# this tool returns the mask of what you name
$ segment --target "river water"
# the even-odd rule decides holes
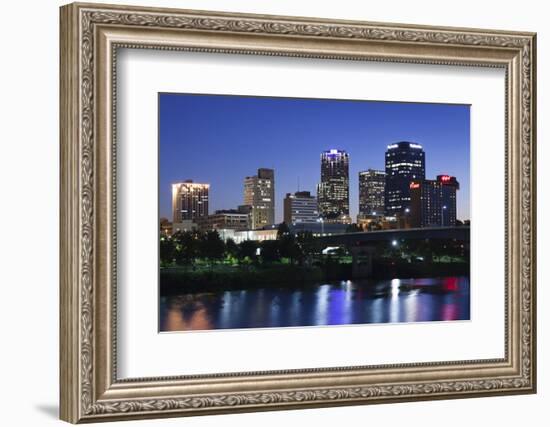
[[[275,288],[190,294],[160,297],[160,331],[171,331],[256,328],[300,326],[340,325],[378,323],[470,320],[470,298],[469,279],[465,277],[442,277],[444,278],[399,279],[376,281],[348,281],[329,283],[298,289]]]

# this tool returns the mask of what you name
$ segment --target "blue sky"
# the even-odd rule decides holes
[[[179,94],[161,93],[159,97],[159,208],[161,217],[171,218],[171,183],[191,179],[197,182],[210,183],[210,211],[235,208],[243,202],[243,180],[245,176],[254,175],[261,166],[275,169],[276,211],[276,222],[282,221],[283,199],[286,193],[299,190],[315,193],[320,177],[320,152],[332,148],[346,150],[350,157],[350,211],[354,220],[358,210],[358,172],[370,168],[384,170],[384,154],[388,144],[403,140],[411,141],[422,145],[426,154],[426,178],[431,179],[440,174],[455,175],[460,183],[457,213],[459,219],[470,219],[470,107],[466,105],[281,98]]]

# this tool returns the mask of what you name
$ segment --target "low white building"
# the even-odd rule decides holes
[[[179,231],[183,232],[187,231],[191,231],[197,229],[198,227],[196,223],[194,221],[190,220],[183,220],[183,221],[175,223],[172,224],[172,234],[174,234]]]
[[[239,231],[231,229],[217,229],[218,232],[223,241],[230,239],[234,240],[238,244],[246,240],[262,241],[271,240],[277,240],[277,229],[257,230],[245,230]]]

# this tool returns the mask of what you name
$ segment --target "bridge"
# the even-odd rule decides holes
[[[367,245],[370,243],[376,243],[386,241],[417,240],[434,239],[441,239],[445,240],[452,239],[469,241],[470,235],[470,226],[459,226],[457,227],[435,227],[383,230],[347,233],[328,235],[317,237],[321,242],[329,245],[350,247],[355,246]]]
[[[451,240],[464,241],[465,245],[469,246],[470,234],[470,226],[459,226],[457,227],[437,227],[417,228],[346,233],[321,236],[317,238],[323,245],[345,247],[352,256],[352,273],[353,277],[369,277],[372,273],[372,262],[376,249],[377,244],[381,242],[390,242],[397,247],[400,242],[414,240]]]

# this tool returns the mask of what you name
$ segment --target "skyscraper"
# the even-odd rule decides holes
[[[385,210],[387,215],[396,215],[406,213],[410,208],[410,183],[414,180],[425,180],[425,154],[421,145],[404,141],[389,145],[385,155],[385,168],[386,172],[385,187]]]
[[[275,224],[275,194],[274,169],[260,168],[255,176],[246,177],[244,181],[244,205],[250,206],[250,221],[252,229],[260,228],[267,225],[271,225]]]
[[[199,183],[195,183],[191,180],[187,180],[182,183],[172,183],[172,201],[173,223],[180,223],[183,221],[192,221],[198,218],[207,216],[209,207],[209,190],[210,184]]]
[[[459,188],[459,183],[454,176],[443,175],[439,175],[436,180],[415,180],[410,183],[411,205],[410,214],[412,227],[452,226],[456,225],[456,192]]]
[[[322,219],[327,222],[350,222],[349,211],[349,154],[341,150],[332,149],[321,153],[321,181],[318,185],[317,189],[319,210]]]
[[[297,192],[293,194],[287,193],[284,202],[284,222],[288,225],[302,224],[304,223],[315,224],[319,218],[317,199],[311,195],[309,191],[303,191],[301,192]]]
[[[366,171],[359,172],[359,216],[364,217],[376,215],[381,215],[384,213],[385,199],[385,172],[383,171],[369,169]]]

